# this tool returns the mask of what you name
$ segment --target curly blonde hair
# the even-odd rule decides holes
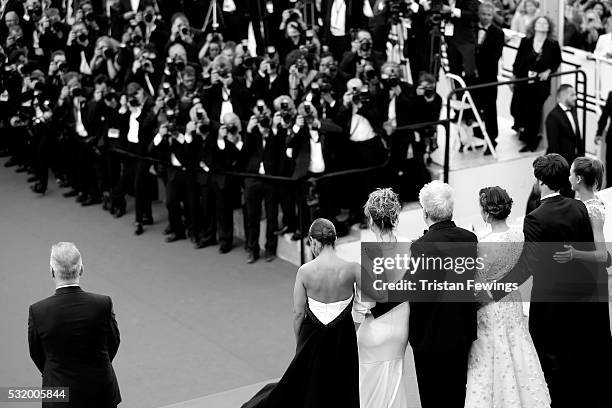
[[[369,196],[364,208],[365,215],[369,220],[372,225],[376,225],[382,232],[391,231],[396,228],[399,222],[399,217],[402,207],[399,197],[391,188],[379,188],[372,192]]]

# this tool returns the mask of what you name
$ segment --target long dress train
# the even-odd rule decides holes
[[[327,304],[308,298],[306,308],[306,315],[299,331],[296,354],[285,373],[278,383],[268,384],[241,408],[359,408],[358,352],[355,329],[351,313],[353,297],[343,301]]]

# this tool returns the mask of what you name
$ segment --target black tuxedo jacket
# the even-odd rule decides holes
[[[505,37],[504,33],[500,28],[493,24],[488,27],[484,42],[476,47],[476,63],[479,76],[480,82],[497,82],[497,77],[499,69],[499,59],[501,58],[505,41]],[[476,39],[478,39],[479,25],[476,25]]]
[[[584,150],[580,132],[578,117],[574,109],[572,114],[576,128],[575,134],[570,121],[563,109],[557,104],[548,115],[545,122],[548,145],[547,153],[557,153],[564,157],[570,165],[576,157],[584,155]]]
[[[126,138],[129,131],[129,123],[130,115],[129,110],[127,114],[122,116],[123,123],[121,127],[125,132],[122,136],[122,140],[121,142],[125,149],[135,154],[145,157],[149,156],[149,147],[156,133],[157,124],[158,124],[156,115],[150,110],[143,109],[143,110],[137,120],[139,124],[138,139],[138,143],[131,142]]]
[[[311,156],[311,146],[310,141],[311,137],[307,126],[303,126],[300,130],[291,140],[287,147],[293,148],[293,153],[294,167],[292,177],[296,179],[308,175]],[[334,160],[334,154],[333,143],[330,138],[324,130],[319,129],[319,143],[321,143],[326,172],[332,168]]]
[[[246,133],[244,144],[241,151],[242,161],[244,164],[244,172],[259,174],[260,162],[264,164],[265,173],[268,175],[279,175],[280,165],[280,149],[282,145],[282,140],[270,131],[265,147],[263,145],[263,137],[257,125],[251,133]]]
[[[230,94],[229,99],[232,104],[233,112],[244,122],[248,121],[251,114],[249,109],[250,103],[250,95],[245,85],[236,79],[235,78],[229,88]],[[223,100],[222,95],[222,84],[216,84],[205,90],[203,94],[203,104],[208,115],[213,122],[219,123]]]
[[[467,302],[459,303],[440,300],[434,302],[411,302],[410,306],[409,329],[409,340],[413,349],[421,351],[451,349],[467,347],[476,339],[477,319],[476,315],[477,307],[475,302]],[[462,256],[477,259],[477,236],[471,232],[456,226],[452,220],[432,224],[426,233],[412,244],[411,249],[412,256],[443,257],[449,256],[449,243],[467,243],[467,245],[461,245]],[[418,270],[414,273],[418,279],[425,279],[432,280],[432,270],[422,271]],[[452,257],[459,255],[453,252]],[[465,274],[471,274],[467,270]],[[417,277],[421,273],[423,277]]]
[[[363,1],[357,0],[345,0],[346,7],[345,22],[345,31],[346,35],[349,35],[351,29],[359,28],[363,20]],[[323,36],[324,43],[328,43],[332,35],[330,30],[331,24],[331,16],[334,0],[321,0],[321,7],[323,18]]]
[[[450,19],[454,25],[454,34],[452,37],[452,41],[458,44],[474,44],[476,40],[474,28],[478,21],[479,0],[456,0],[455,7],[461,10],[461,16],[458,18],[454,17]]]
[[[69,403],[59,404],[68,407],[115,407],[121,400],[118,383],[111,363],[117,352],[121,340],[110,297],[86,292],[77,286],[57,289],[55,294],[30,306],[28,322],[28,336],[30,356],[42,374],[42,387],[69,387]]]
[[[225,146],[223,150],[219,148],[217,141],[217,131],[209,133],[206,138],[198,137],[198,140],[194,139],[194,143],[198,143],[200,147],[198,155],[199,161],[204,162],[211,172],[198,171],[197,176],[197,180],[200,185],[205,185],[209,183],[215,183],[219,189],[238,185],[238,179],[234,176],[223,174],[223,172],[230,171],[240,171],[241,159],[241,151],[231,142],[226,138],[224,138]]]
[[[417,97],[414,87],[406,82],[402,82],[400,85],[402,89],[401,94],[395,98],[395,106],[397,127],[399,127],[423,122],[422,118],[415,115],[416,111],[417,111],[419,99]],[[388,91],[384,90],[380,93],[379,105],[380,115],[384,123],[388,120],[388,112],[391,101]],[[412,131],[398,131],[401,133],[412,133]]]

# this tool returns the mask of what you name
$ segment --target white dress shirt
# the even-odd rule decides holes
[[[79,136],[82,137],[87,137],[88,133],[84,126],[83,122],[82,121],[82,116],[81,109],[77,102],[75,106],[76,127],[76,131]]]
[[[608,53],[612,54],[612,33],[607,33],[599,36],[594,53],[599,56],[606,57]]]
[[[309,171],[313,173],[323,173],[325,170],[325,164],[323,155],[322,150],[322,144],[320,141],[320,136],[317,129],[310,129],[310,156]]]
[[[551,193],[546,195],[542,197],[541,197],[540,201],[542,201],[548,198],[552,198],[553,197],[558,196],[561,194],[558,192],[553,192],[555,193]]]
[[[373,18],[374,16],[374,14],[369,0],[363,0],[363,13],[366,18]]]
[[[362,116],[358,114],[353,114],[351,121],[350,140],[354,142],[361,142],[369,140],[375,137],[375,133],[372,127],[367,119]]]
[[[388,121],[391,123],[393,127],[397,127],[396,112],[396,98],[397,97],[393,96],[390,101],[388,109]]]
[[[222,122],[223,116],[227,113],[233,113],[233,106],[230,99],[230,93],[229,89],[225,88],[222,88],[222,99],[223,99],[219,121]]]
[[[558,104],[565,113],[571,124],[574,134],[577,135],[576,123],[575,123],[572,111],[571,109],[560,103]]]
[[[78,287],[80,286],[79,283],[75,283],[71,284],[66,284],[60,285],[56,287],[56,290],[61,288],[70,287]]]
[[[130,0],[131,8],[132,6],[132,11],[138,11],[139,3],[140,5],[140,0]]]
[[[222,9],[224,12],[231,13],[237,10],[234,0],[223,0],[223,5]]]
[[[142,112],[139,108],[137,111],[131,112],[129,122],[129,128],[127,136],[127,140],[132,143],[139,143],[139,136],[138,138],[139,131],[139,124],[138,119]]]
[[[332,5],[331,12],[330,31],[333,36],[346,36],[346,5],[345,0],[334,0]]]

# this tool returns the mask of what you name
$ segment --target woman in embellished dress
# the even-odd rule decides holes
[[[472,345],[469,358],[465,408],[550,408],[550,397],[538,357],[528,329],[527,320],[523,313],[522,300],[519,290],[514,290],[501,301],[487,304],[477,311],[477,338]],[[524,240],[523,231],[519,228],[509,226],[506,221],[512,206],[512,200],[504,189],[498,187],[488,187],[480,190],[481,214],[485,222],[491,225],[491,232],[480,240],[478,247],[478,257],[484,260],[484,268],[476,270],[476,282],[493,282],[505,276],[518,261],[522,251]]]

